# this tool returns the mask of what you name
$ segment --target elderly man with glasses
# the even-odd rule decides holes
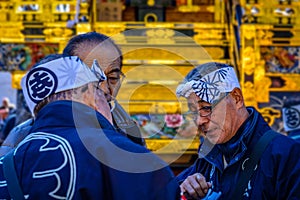
[[[114,97],[116,97],[121,86],[122,81],[125,76],[122,72],[122,53],[118,47],[111,38],[103,34],[95,32],[90,32],[77,35],[71,38],[64,49],[63,54],[73,56],[78,56],[86,65],[91,66],[95,58],[99,65],[106,75],[107,79],[100,85],[105,94],[105,96],[110,105],[113,118],[113,123],[121,134],[125,135],[135,143],[145,146],[145,140],[143,139],[139,128],[130,116],[124,110]],[[0,155],[3,155],[16,146],[27,134],[34,120],[30,119],[14,128],[3,143],[3,144],[0,148]]]
[[[212,62],[200,65],[191,71],[177,89],[177,95],[187,98],[188,106],[190,111],[186,113],[186,117],[190,117],[195,123],[199,130],[205,137],[199,148],[199,157],[194,164],[185,170],[177,176],[177,180],[180,186],[183,197],[189,199],[251,199],[255,200],[260,199],[300,199],[300,161],[299,157],[300,153],[300,145],[293,140],[281,134],[274,132],[263,118],[261,114],[257,112],[255,108],[245,106],[243,97],[237,77],[233,68],[226,64]]]
[[[89,33],[81,34],[77,35],[71,38],[64,49],[63,53],[67,55],[76,56],[80,57],[88,66],[91,66],[95,58],[104,72],[108,79],[102,83],[102,89],[105,93],[106,98],[110,105],[112,113],[114,125],[118,128],[119,132],[121,132],[134,142],[141,145],[145,146],[145,142],[137,125],[129,115],[130,114],[126,113],[119,103],[117,102],[116,97],[118,93],[121,86],[122,81],[125,77],[122,71],[122,61],[123,57],[120,48],[116,45],[112,39],[105,35],[100,33],[94,32],[87,32]]]
[[[109,105],[102,88],[107,78],[95,59],[90,67],[76,56],[52,55],[44,59],[30,70],[22,79],[22,89],[29,109],[35,116],[35,121],[31,128],[29,133],[16,148],[5,156],[0,158],[0,199],[89,199],[118,200],[163,199],[174,200],[179,198],[179,187],[172,172],[165,162],[144,147],[133,142],[125,136],[118,133],[113,124]]]

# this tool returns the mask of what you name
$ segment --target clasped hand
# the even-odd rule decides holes
[[[206,181],[205,177],[201,174],[200,173],[196,173],[192,175],[187,177],[181,185],[180,184],[181,193],[183,193],[187,199],[200,199],[205,197],[208,192],[209,188],[211,188],[211,183]]]

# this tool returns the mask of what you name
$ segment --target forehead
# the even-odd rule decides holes
[[[190,107],[194,107],[197,106],[201,104],[206,104],[204,105],[208,104],[207,105],[210,103],[204,101],[193,92],[192,92],[187,99],[188,103],[189,108]]]
[[[107,74],[115,72],[120,72],[121,70],[121,59],[119,58],[115,60],[114,60],[106,66],[104,70],[106,73]]]
[[[82,56],[84,61],[88,66],[92,65],[94,59],[97,59],[98,62],[102,68],[105,72],[110,71],[113,69],[108,69],[106,68],[120,69],[121,63],[121,56],[119,52],[113,44],[109,42],[102,42],[101,44],[89,46],[81,51]]]

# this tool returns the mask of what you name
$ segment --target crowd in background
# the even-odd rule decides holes
[[[0,108],[0,144],[2,144],[2,143],[12,129],[14,128],[16,120],[16,106],[9,101],[11,100],[7,97],[4,97],[2,100],[2,104]]]

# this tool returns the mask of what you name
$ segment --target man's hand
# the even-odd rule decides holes
[[[197,199],[205,197],[207,193],[209,188],[211,187],[211,183],[206,181],[205,177],[202,174],[198,173],[197,173],[190,176],[188,176],[180,186],[181,191],[188,199],[192,197],[193,199]]]

